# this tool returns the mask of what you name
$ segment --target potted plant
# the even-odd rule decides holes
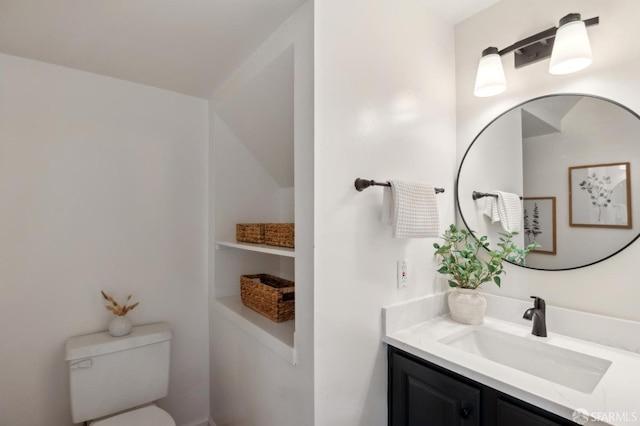
[[[115,315],[110,321],[108,327],[109,332],[112,336],[117,337],[126,335],[130,333],[133,325],[132,320],[126,316],[128,312],[136,308],[139,304],[139,302],[130,305],[128,304],[132,297],[132,295],[128,296],[124,304],[120,304],[102,290],[101,292],[103,298],[108,302],[105,306],[106,309]]]
[[[465,324],[478,324],[482,323],[486,307],[486,301],[483,295],[477,290],[482,283],[493,282],[500,287],[502,274],[506,274],[503,263],[506,260],[512,263],[523,265],[527,253],[539,246],[536,242],[520,249],[512,240],[518,232],[501,233],[496,250],[490,250],[487,236],[476,237],[473,233],[463,229],[458,229],[453,223],[446,231],[442,237],[444,244],[434,243],[435,255],[440,257],[440,263],[437,272],[449,276],[448,283],[455,290],[449,294],[448,301],[452,319]]]

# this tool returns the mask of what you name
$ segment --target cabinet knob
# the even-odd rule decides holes
[[[460,409],[460,417],[463,419],[468,419],[473,411],[473,408],[471,407],[465,407]]]

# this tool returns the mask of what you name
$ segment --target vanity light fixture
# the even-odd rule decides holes
[[[501,59],[498,49],[495,47],[489,47],[482,52],[482,56],[478,65],[478,69],[475,82],[474,93],[476,97],[490,97],[504,92],[506,88],[506,81]]]
[[[566,74],[578,71],[587,67],[592,63],[592,56],[590,44],[586,28],[585,22],[580,20],[580,14],[573,13],[563,17],[560,21],[560,26],[557,30],[550,61],[549,72],[556,75]]]
[[[495,47],[489,47],[482,52],[482,57],[479,63],[474,90],[474,96],[483,97],[493,96],[503,92],[507,87],[501,60],[501,56],[514,51],[514,64],[516,69],[520,68],[547,58],[551,57],[549,72],[553,74],[566,74],[584,69],[591,64],[591,50],[587,33],[586,27],[599,24],[599,16],[582,21],[579,13],[571,13],[561,19],[558,27],[553,27],[519,41],[501,50]]]

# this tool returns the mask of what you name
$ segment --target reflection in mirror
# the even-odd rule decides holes
[[[487,197],[472,200],[473,191],[487,192],[502,191],[523,196],[521,224],[517,242],[521,246],[536,241],[542,246],[527,257],[526,266],[533,269],[558,270],[578,268],[601,261],[621,251],[639,237],[637,227],[640,211],[640,187],[632,184],[640,181],[640,117],[622,105],[602,98],[586,95],[554,95],[531,100],[500,115],[481,131],[469,147],[463,159],[458,173],[457,192],[458,207],[465,225],[479,235],[487,235],[494,245],[503,229],[500,222],[494,222],[484,214]]]

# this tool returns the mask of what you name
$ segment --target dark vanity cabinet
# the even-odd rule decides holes
[[[389,345],[388,354],[388,363],[389,379],[388,390],[389,426],[567,426],[577,424],[500,392],[409,354]]]
[[[390,347],[389,352],[389,405],[390,419],[389,426],[477,426],[481,424],[479,415],[481,400],[481,391],[479,387],[464,382],[415,360]]]

